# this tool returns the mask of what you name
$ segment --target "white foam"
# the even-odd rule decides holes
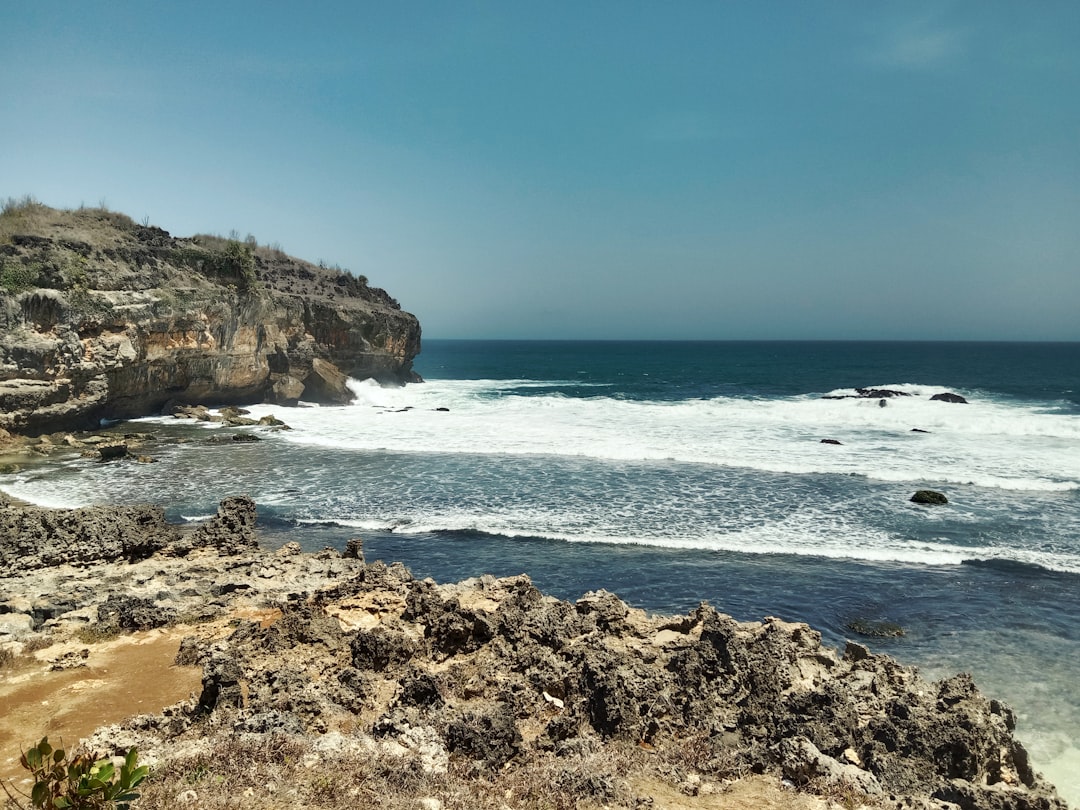
[[[295,429],[282,435],[286,441],[329,447],[401,452],[571,456],[623,461],[679,461],[784,473],[852,474],[885,481],[958,483],[1012,490],[1072,491],[1080,488],[1080,419],[1012,403],[977,401],[967,405],[931,401],[928,397],[946,389],[910,384],[882,386],[911,392],[912,396],[892,398],[884,409],[871,399],[830,400],[811,395],[778,400],[730,398],[674,402],[621,400],[603,396],[576,398],[556,394],[522,395],[515,391],[553,385],[547,381],[441,381],[387,389],[368,382],[351,384],[358,398],[352,406],[287,412],[261,405],[251,409],[256,417],[274,411]],[[842,445],[821,445],[822,438],[837,439]]]

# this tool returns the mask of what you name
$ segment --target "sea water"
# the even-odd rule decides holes
[[[1080,798],[1080,344],[495,342],[428,341],[415,365],[427,382],[395,389],[354,381],[355,403],[345,407],[253,408],[253,417],[272,412],[291,426],[289,431],[256,430],[262,442],[221,444],[197,441],[225,428],[146,419],[132,429],[179,434],[194,441],[160,449],[155,464],[94,464],[74,457],[3,478],[0,487],[21,498],[54,505],[141,501],[161,504],[175,520],[204,518],[225,495],[249,493],[258,503],[264,541],[316,548],[363,536],[368,559],[402,560],[418,575],[444,580],[528,572],[544,591],[570,600],[601,586],[650,611],[683,612],[704,600],[744,621],[771,615],[810,622],[836,647],[853,638],[937,677],[970,670],[983,690],[1012,704],[1035,763],[1074,805]],[[946,493],[949,505],[929,508],[909,501],[923,487]],[[856,631],[881,622],[904,630],[895,638],[867,638]],[[857,388],[886,388],[896,397],[858,397]],[[968,404],[934,401],[943,392],[961,394]]]

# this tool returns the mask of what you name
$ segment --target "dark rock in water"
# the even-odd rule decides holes
[[[856,391],[862,397],[879,399],[897,397],[910,396],[910,393],[893,389],[858,388]]]
[[[878,406],[883,408],[887,406],[887,404],[888,404],[886,399],[883,398],[878,400]]]
[[[113,444],[106,444],[98,446],[97,451],[101,461],[108,461],[128,457],[128,447],[126,443],[115,443]]]
[[[842,445],[841,441],[835,439],[828,438],[820,440],[820,444],[838,445]]]
[[[437,407],[434,411],[441,412],[448,412],[451,410],[447,407]]]
[[[855,398],[878,399],[886,399],[896,397],[912,396],[910,393],[893,389],[857,388],[855,394],[828,395],[821,397],[824,399],[850,399]]]
[[[946,496],[939,492],[931,490],[919,490],[914,493],[909,501],[920,504],[937,505],[947,504],[948,500]]]
[[[929,397],[931,401],[940,401],[952,403],[967,404],[969,403],[963,396],[949,392],[942,392]]]
[[[906,635],[904,628],[899,624],[885,620],[872,620],[857,618],[847,623],[846,627],[859,635],[878,638],[897,638]]]
[[[213,436],[205,441],[209,444],[220,444],[243,443],[249,443],[261,441],[260,437],[251,433],[239,433],[223,436]]]
[[[923,429],[916,428],[913,428],[910,432],[923,433],[929,433],[931,432]]]

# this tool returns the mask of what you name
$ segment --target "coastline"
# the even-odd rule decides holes
[[[94,738],[95,745],[119,749],[135,743],[150,756],[206,737],[197,717],[217,718],[212,725],[258,735],[287,732],[309,741],[333,739],[353,758],[364,746],[394,743],[410,757],[436,756],[425,789],[442,785],[442,756],[481,782],[504,770],[557,763],[562,770],[595,766],[597,750],[669,765],[657,771],[654,794],[717,796],[730,789],[732,776],[758,771],[833,799],[855,787],[879,800],[918,782],[852,739],[829,756],[826,741],[852,732],[835,714],[840,705],[852,705],[857,717],[899,720],[874,692],[902,695],[908,711],[936,727],[931,701],[964,708],[1008,759],[975,764],[965,788],[920,764],[913,770],[929,782],[919,788],[929,807],[947,807],[948,795],[980,808],[980,791],[999,803],[1032,791],[1058,808],[1042,781],[1025,771],[1026,754],[1011,736],[1009,712],[956,678],[933,686],[890,659],[853,644],[842,657],[820,644],[820,636],[805,625],[778,621],[739,623],[704,606],[683,617],[650,617],[604,592],[587,594],[572,604],[543,595],[526,577],[471,579],[454,585],[415,580],[402,566],[363,562],[361,548],[305,554],[292,544],[270,553],[255,547],[253,503],[232,498],[196,539],[152,525],[160,545],[139,561],[99,562],[84,548],[79,568],[35,568],[44,580],[22,575],[19,587],[36,580],[42,593],[21,595],[32,605],[56,587],[48,577],[65,576],[71,594],[86,594],[91,602],[60,613],[60,604],[41,625],[56,634],[102,622],[102,591],[77,584],[96,574],[114,580],[115,595],[153,604],[129,603],[131,616],[164,615],[203,603],[205,593],[217,594],[179,651],[183,660],[203,667],[199,698],[116,726]],[[711,740],[710,754],[689,769],[672,765],[677,739]],[[634,799],[632,782],[609,772],[596,800]],[[743,691],[774,696],[753,708],[755,722],[728,699]],[[790,707],[795,695],[803,713],[833,706],[810,727]],[[477,742],[499,728],[504,739],[494,752]],[[274,609],[236,622],[236,609]],[[707,685],[727,681],[727,698]],[[642,699],[649,693],[652,705],[642,714]],[[9,576],[0,582],[9,593],[14,584]],[[968,740],[963,750],[986,749]],[[133,536],[127,548],[145,547]]]

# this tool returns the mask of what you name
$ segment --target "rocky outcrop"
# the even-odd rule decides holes
[[[95,425],[101,420],[158,413],[164,405],[240,403],[267,401],[294,405],[299,399],[338,404],[350,400],[345,378],[370,378],[397,384],[416,379],[410,364],[420,348],[420,324],[385,292],[341,270],[318,267],[253,243],[209,237],[175,238],[159,228],[139,226],[125,216],[98,209],[60,212],[32,202],[0,215],[0,427],[30,433]]]
[[[931,401],[940,401],[959,404],[968,404],[968,401],[963,396],[950,392],[941,392],[930,397]]]
[[[93,745],[112,754],[134,744],[148,760],[164,763],[188,750],[224,750],[253,737],[300,740],[314,748],[331,740],[363,756],[391,753],[416,773],[446,774],[449,766],[482,779],[539,761],[559,760],[572,788],[603,796],[623,795],[617,772],[588,775],[582,763],[605,758],[604,751],[638,751],[655,763],[678,761],[677,777],[683,784],[716,785],[746,773],[772,774],[806,790],[831,792],[884,808],[1065,810],[1065,804],[1035,771],[1014,733],[1016,718],[1009,708],[981,694],[966,674],[928,683],[915,670],[852,642],[840,655],[807,625],[771,618],[741,623],[704,603],[684,616],[650,616],[602,590],[569,603],[544,595],[525,577],[471,579],[454,585],[415,579],[403,566],[364,562],[356,544],[348,558],[332,550],[306,555],[294,544],[270,553],[247,544],[248,501],[223,501],[222,516],[205,535],[214,541],[180,558],[165,551],[138,561],[24,574],[0,576],[0,609],[11,617],[50,600],[59,576],[65,584],[63,604],[52,604],[48,619],[8,623],[26,638],[34,628],[60,637],[69,623],[104,623],[114,629],[135,629],[198,614],[203,624],[181,643],[177,664],[202,666],[202,692],[187,703],[99,731]],[[237,543],[224,539],[231,525],[243,535]]]
[[[822,399],[848,399],[852,398],[885,400],[883,399],[912,396],[909,392],[892,389],[862,388],[856,388],[854,394],[836,394],[824,395]]]
[[[937,491],[931,490],[919,490],[914,493],[910,499],[911,502],[926,505],[943,505],[948,503],[947,496]]]

